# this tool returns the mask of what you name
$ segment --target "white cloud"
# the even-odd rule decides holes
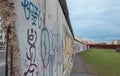
[[[120,16],[120,1],[118,0],[67,0],[70,16],[71,22],[73,26],[72,26],[75,33],[75,35],[80,36],[84,36],[88,37],[87,36],[92,34],[93,33],[99,34],[101,35],[105,33],[103,32],[111,32],[113,34],[120,33],[120,18],[119,20]],[[108,39],[111,39],[109,40],[113,39],[113,37]],[[96,34],[96,40],[97,38],[98,34],[97,36]],[[92,33],[90,34],[87,33]],[[104,33],[101,33],[102,32]]]

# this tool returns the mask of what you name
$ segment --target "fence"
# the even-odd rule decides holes
[[[120,45],[107,44],[88,44],[90,48],[95,48],[108,49],[115,49],[120,48]]]

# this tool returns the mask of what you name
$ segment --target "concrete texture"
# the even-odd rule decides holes
[[[32,75],[37,76],[35,75],[42,76],[63,76],[63,72],[65,72],[69,66],[67,65],[71,64],[71,60],[72,56],[74,50],[73,49],[74,38],[70,29],[67,21],[63,12],[63,10],[58,0],[28,0],[30,1],[22,0],[16,0],[18,1],[14,1],[15,7],[15,11],[16,15],[15,19],[16,31],[18,39],[18,43],[20,51],[20,64],[21,72],[20,72],[22,76],[27,76]],[[27,2],[27,6],[26,4]],[[32,71],[33,70],[35,71]]]
[[[74,50],[75,53],[79,53],[87,50],[88,49],[86,44],[83,43],[77,40],[74,40],[74,48],[75,52]]]
[[[5,33],[5,35],[7,39],[6,38],[7,42],[7,49],[6,47],[7,51],[5,52],[9,53],[7,55],[7,64],[8,62],[7,67],[8,73],[7,71],[7,76],[19,76],[20,72],[20,66],[19,66],[20,64],[19,55],[20,57],[19,53],[20,55],[19,51],[18,42],[16,33],[15,20],[15,14],[16,16],[15,12],[15,8],[14,5],[13,0],[0,0],[0,15],[2,18],[2,27]]]

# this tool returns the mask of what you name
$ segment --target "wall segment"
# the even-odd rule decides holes
[[[72,55],[73,48],[72,50],[73,37],[71,32],[66,21],[66,19],[63,12],[61,7],[59,1],[55,0],[50,0],[52,1],[46,0],[28,0],[30,1],[24,0],[14,1],[15,5],[16,17],[16,19],[15,19],[18,38],[19,45],[20,49],[20,53],[21,75],[24,76],[34,75],[35,76],[61,76],[63,75],[63,71],[67,68],[68,63]]]

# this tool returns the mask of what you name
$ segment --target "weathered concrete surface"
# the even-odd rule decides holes
[[[74,35],[71,23],[69,16],[69,14],[68,9],[66,4],[66,0],[59,0],[63,11],[64,15],[69,26],[71,32],[74,38]]]
[[[5,33],[5,35],[7,39],[7,49],[6,47],[7,51],[6,52],[8,53],[7,60],[7,64],[8,62],[7,67],[8,72],[7,70],[7,72],[8,76],[19,76],[20,72],[20,66],[19,68],[20,63],[19,58],[19,53],[18,42],[16,34],[15,21],[15,15],[16,17],[15,12],[15,10],[13,0],[0,0],[0,15],[2,18],[2,27]]]
[[[88,49],[86,44],[83,43],[77,40],[74,40],[74,48],[75,52],[74,50],[75,53],[79,53],[87,50]]]
[[[74,38],[70,28],[63,12],[62,6],[60,4],[59,0],[28,0],[30,1],[24,0],[16,0],[15,2],[14,0],[15,7],[15,11],[16,15],[15,20],[16,29],[20,51],[20,72],[22,76],[28,76],[32,75],[37,76],[35,75],[42,76],[63,76],[63,72],[64,72],[69,69],[69,64],[73,63],[72,62],[73,48]]]

